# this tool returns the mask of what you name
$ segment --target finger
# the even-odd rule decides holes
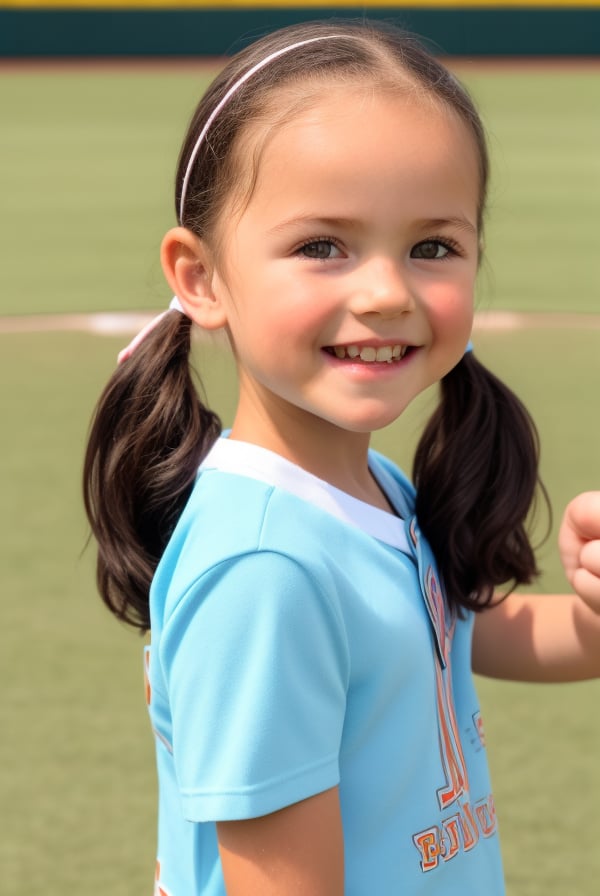
[[[559,533],[559,545],[562,562],[569,582],[574,588],[573,575],[580,565],[580,553],[585,544],[591,540],[600,538],[600,492],[587,492],[579,495],[570,502],[565,511]]]
[[[580,568],[575,571],[573,578],[573,585],[576,592],[595,612],[600,613],[600,579],[585,569]]]
[[[599,538],[600,534],[600,491],[589,491],[581,494],[574,498],[568,505],[565,516],[567,521],[578,536],[585,540]]]
[[[581,566],[593,575],[600,578],[600,540],[596,539],[588,542],[581,548],[579,561]]]

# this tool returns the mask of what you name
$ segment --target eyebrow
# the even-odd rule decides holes
[[[278,233],[294,227],[299,227],[307,224],[335,229],[340,228],[359,230],[364,228],[365,224],[357,219],[341,217],[326,217],[318,215],[306,214],[287,219],[271,228],[271,233]],[[416,222],[418,229],[424,230],[451,227],[476,235],[478,231],[476,226],[467,218],[462,216],[450,216],[430,219],[426,218]]]
[[[318,215],[308,214],[304,214],[288,219],[274,226],[270,232],[275,233],[283,231],[293,227],[297,227],[310,224],[310,225],[321,226],[334,229],[342,227],[349,229],[360,229],[365,226],[356,219],[340,217],[326,217]]]
[[[476,235],[478,231],[476,226],[467,218],[462,216],[443,218],[433,219],[425,219],[418,224],[424,229],[433,228],[453,227]]]

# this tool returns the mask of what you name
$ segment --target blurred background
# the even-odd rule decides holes
[[[86,432],[94,404],[132,327],[171,298],[157,263],[161,236],[175,221],[171,193],[180,141],[195,104],[226,55],[268,29],[313,17],[382,17],[410,28],[441,56],[473,93],[487,128],[494,165],[474,339],[479,356],[525,399],[541,430],[543,472],[555,507],[555,530],[540,552],[542,590],[566,589],[554,549],[556,525],[567,499],[581,489],[599,488],[600,256],[600,2],[411,3],[349,4],[153,2],[0,2],[0,352],[2,432],[2,559],[4,618],[0,665],[5,725],[0,741],[0,798],[5,811],[0,853],[0,891],[7,896],[57,896],[66,893],[128,895],[152,891],[155,840],[155,788],[153,744],[143,698],[141,639],[110,619],[95,593],[93,553],[81,507],[80,478]],[[600,864],[598,813],[599,683],[538,687],[479,681],[510,893],[516,896],[590,896],[597,892]],[[221,348],[202,343],[194,351],[210,403],[229,423],[235,404],[235,379],[230,359]],[[394,426],[376,435],[375,444],[410,470],[412,450],[436,396],[428,392]]]

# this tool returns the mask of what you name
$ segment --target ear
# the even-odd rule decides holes
[[[187,316],[202,328],[211,330],[223,327],[227,324],[227,317],[223,306],[213,289],[214,262],[212,253],[205,243],[189,230],[179,226],[168,231],[164,237],[161,246],[161,262],[164,274],[174,294],[178,297]]]

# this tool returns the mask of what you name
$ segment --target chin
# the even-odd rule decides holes
[[[338,424],[341,428],[353,433],[360,434],[368,434],[383,429],[396,421],[402,412],[396,413],[390,416],[389,412],[385,414],[373,415],[366,418],[350,421],[346,421]]]

